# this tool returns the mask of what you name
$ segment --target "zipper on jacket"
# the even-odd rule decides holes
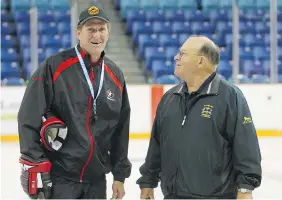
[[[92,133],[91,135],[90,124],[90,120],[92,104],[93,99],[91,94],[88,101],[88,107],[86,119],[86,127],[87,133],[90,139],[90,150],[88,158],[85,164],[82,169],[80,176],[80,182],[83,182],[83,176],[86,168],[89,164],[93,154],[94,150],[94,139]],[[93,88],[94,86],[94,76],[93,67],[92,70],[90,72],[90,78],[92,82]]]

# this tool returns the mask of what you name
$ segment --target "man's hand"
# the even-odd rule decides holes
[[[237,199],[253,199],[252,194],[253,193],[246,193],[238,192],[237,195]]]
[[[141,188],[141,193],[140,198],[143,199],[154,199],[154,189],[152,188],[143,188],[142,190]]]
[[[124,183],[123,183],[119,181],[114,181],[112,187],[113,194],[112,195],[112,199],[122,199],[124,197],[125,193],[124,187]]]

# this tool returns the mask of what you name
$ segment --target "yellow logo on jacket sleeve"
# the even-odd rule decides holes
[[[252,119],[249,117],[244,117],[244,119],[243,124],[247,124],[252,123]]]

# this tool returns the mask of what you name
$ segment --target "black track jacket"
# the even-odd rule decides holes
[[[237,188],[242,188],[253,189],[259,186],[261,182],[261,155],[256,132],[247,103],[241,91],[236,87],[221,79],[218,74],[212,74],[203,84],[197,92],[188,93],[186,84],[181,84],[174,87],[166,92],[159,104],[154,122],[148,151],[145,163],[139,168],[142,176],[137,182],[141,188],[156,188],[160,179],[161,185],[164,196],[172,194],[188,198],[236,198]]]
[[[50,57],[44,61],[33,75],[26,89],[20,108],[18,115],[18,128],[20,140],[20,150],[22,154],[34,160],[49,159],[52,163],[52,168],[51,173],[78,182],[92,182],[107,173],[112,172],[115,180],[123,181],[130,176],[131,170],[131,164],[128,158],[129,128],[130,116],[130,106],[128,98],[127,89],[122,71],[110,60],[102,54],[105,64],[104,83],[100,94],[97,100],[97,113],[98,119],[94,120],[93,107],[93,99],[85,77],[74,48],[72,48]],[[40,141],[41,118],[46,111],[51,111],[66,124],[68,128],[68,132],[66,140],[60,150],[56,152],[47,151],[43,146]],[[100,81],[101,63],[94,64],[90,64],[90,56],[85,54],[80,47],[78,47],[90,75],[96,97]]]

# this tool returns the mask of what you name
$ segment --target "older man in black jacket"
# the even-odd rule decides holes
[[[159,104],[153,126],[148,152],[145,162],[140,169],[142,176],[137,182],[141,189],[141,198],[154,198],[153,189],[157,186],[160,179],[161,186],[165,199],[214,198],[252,198],[252,190],[261,185],[261,155],[256,132],[248,106],[243,94],[238,88],[221,79],[216,72],[216,67],[219,61],[219,49],[209,38],[193,36],[184,43],[179,52],[175,57],[176,62],[175,75],[184,80],[184,84],[179,84],[171,89],[164,95]]]

